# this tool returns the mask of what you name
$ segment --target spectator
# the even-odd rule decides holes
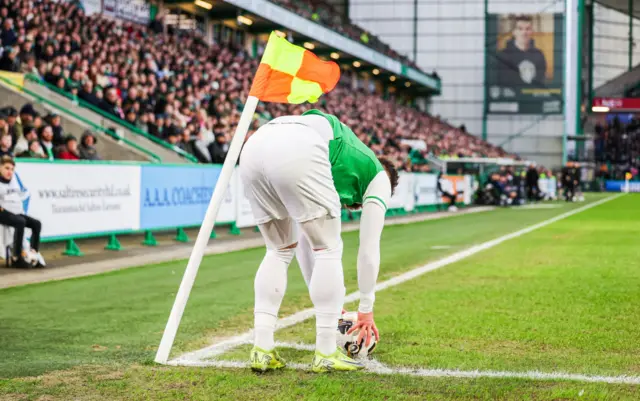
[[[18,124],[22,127],[27,126],[33,126],[34,119],[37,114],[31,103],[27,103],[20,109],[19,116],[19,120],[20,120]]]
[[[25,268],[37,265],[39,261],[44,261],[39,253],[41,225],[40,221],[26,215],[24,209],[23,203],[28,197],[28,191],[19,182],[14,174],[15,162],[11,157],[5,156],[0,158],[0,224],[14,228],[14,234],[12,246],[12,266]],[[31,229],[30,248],[28,251],[23,249],[24,232],[26,227]],[[29,257],[32,251],[35,257]]]
[[[158,138],[164,138],[165,134],[164,132],[166,127],[165,128],[166,115],[158,114],[152,121],[148,123],[149,129],[149,133],[154,136]]]
[[[9,127],[7,121],[8,117],[4,109],[0,109],[0,136],[7,134],[9,134]]]
[[[0,32],[0,43],[5,47],[11,47],[15,45],[18,39],[18,37],[15,31],[13,24],[13,19],[8,18],[3,21],[2,28]]]
[[[530,165],[526,173],[526,181],[527,197],[529,201],[535,201],[539,200],[540,191],[538,187],[539,175],[535,165]]]
[[[103,90],[104,97],[100,105],[101,109],[110,114],[120,119],[124,119],[124,114],[118,104],[119,99],[115,88],[111,87]]]
[[[167,13],[166,9],[164,12],[159,12],[154,19],[150,22],[149,26],[150,30],[156,34],[158,34],[163,33],[164,29],[163,20],[164,18]]]
[[[54,112],[50,114],[46,117],[47,122],[48,122],[52,129],[53,135],[53,142],[55,146],[63,145],[65,142],[65,137],[63,129],[61,123],[61,119],[60,115]]]
[[[12,138],[10,134],[3,134],[0,138],[0,157],[5,156],[13,157],[13,153],[12,146],[13,145]]]
[[[47,157],[44,152],[38,140],[31,140],[28,144],[28,149],[20,154],[17,154],[17,157],[23,158],[46,159]]]
[[[12,72],[20,72],[20,61],[18,57],[19,49],[14,47],[12,48],[8,48],[4,51],[2,56],[0,59],[0,70]]]
[[[132,108],[126,111],[125,112],[125,121],[130,124],[134,126],[138,126],[138,120],[136,111]]]
[[[54,86],[58,85],[60,79],[64,79],[62,69],[60,65],[56,64],[54,65],[53,65],[52,69],[45,74],[44,80],[49,84]]]
[[[40,128],[39,135],[40,143],[44,153],[50,161],[54,160],[54,155],[53,132],[51,126],[44,125]]]
[[[29,151],[29,146],[30,142],[34,141],[38,141],[38,137],[36,128],[32,126],[25,126],[23,130],[23,135],[18,139],[14,148],[14,152],[17,157],[24,157],[20,155]]]
[[[39,115],[37,113],[33,119],[33,126],[37,129],[39,130],[44,124],[42,117]]]
[[[80,160],[80,155],[78,149],[78,145],[77,140],[74,136],[70,135],[65,138],[65,145],[61,149],[58,155],[58,158],[64,160]]]
[[[181,139],[181,132],[177,129],[172,129],[168,134],[167,139],[168,143],[178,148],[182,148]]]
[[[211,154],[208,147],[212,143],[206,136],[205,130],[200,129],[197,134],[195,139],[193,142],[193,155],[202,163],[212,163]]]
[[[79,147],[79,153],[81,159],[90,160],[100,160],[95,144],[97,143],[97,139],[91,131],[87,130],[83,134],[81,138],[81,143]]]
[[[7,119],[8,133],[11,135],[13,144],[17,143],[17,139],[22,135],[22,131],[21,126],[19,126],[17,122],[18,114],[17,110],[13,107],[9,107],[5,108],[5,112]]]
[[[95,94],[93,88],[93,82],[90,80],[86,80],[83,84],[81,89],[78,94],[79,98],[93,106],[98,107],[100,106],[101,101]]]
[[[23,56],[23,61],[19,71],[25,74],[32,74],[38,76],[39,74],[38,67],[37,69],[36,63],[36,59],[35,55],[31,54],[27,55]]]
[[[229,144],[227,140],[226,135],[221,133],[217,133],[215,137],[215,141],[211,144],[209,149],[211,155],[212,163],[216,164],[220,164],[224,163],[225,158],[229,148]]]

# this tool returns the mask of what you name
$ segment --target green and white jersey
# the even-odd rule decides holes
[[[355,134],[349,127],[339,121],[336,116],[324,113],[315,109],[304,112],[302,116],[321,116],[328,122],[332,132],[329,141],[329,155],[333,180],[342,204],[348,206],[373,201],[380,204],[386,209],[391,193],[390,184],[386,172],[372,150],[367,147]],[[320,124],[313,124],[315,129],[322,135],[323,128],[317,126]]]

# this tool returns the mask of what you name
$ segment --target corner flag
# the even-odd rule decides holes
[[[340,77],[340,70],[336,63],[319,59],[315,54],[301,47],[292,44],[285,39],[272,32],[263,55],[249,95],[266,102],[288,103],[297,104],[307,102],[316,102],[321,95],[330,91],[335,87]]]

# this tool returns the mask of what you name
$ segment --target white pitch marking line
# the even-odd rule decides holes
[[[523,379],[541,381],[570,381],[596,383],[619,384],[640,385],[640,377],[623,375],[619,376],[609,376],[578,374],[559,372],[548,373],[537,371],[515,372],[508,371],[476,370],[468,371],[445,369],[433,369],[398,367],[389,367],[375,360],[365,362],[365,372],[381,375],[397,375],[438,378],[485,378],[508,379]],[[244,369],[249,367],[249,363],[245,361],[223,361],[219,360],[209,361],[175,361],[168,361],[168,365],[177,366],[231,368]],[[309,371],[309,364],[288,363],[287,368],[291,369]]]
[[[455,253],[443,258],[414,269],[399,275],[376,285],[375,290],[377,292],[403,283],[429,272],[462,260],[475,254],[496,246],[504,242],[524,235],[541,228],[612,200],[625,194],[617,194],[569,211],[552,218],[517,231]],[[169,362],[208,359],[224,353],[228,350],[252,340],[254,331],[250,330],[246,332],[217,343],[205,348],[184,354]],[[292,326],[308,319],[314,316],[313,308],[309,308],[279,320],[276,325],[276,330]],[[344,300],[345,304],[357,301],[361,294],[357,291],[346,296]]]

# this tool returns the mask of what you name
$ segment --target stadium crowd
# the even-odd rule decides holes
[[[80,143],[73,135],[65,135],[61,118],[58,114],[52,113],[42,117],[31,104],[24,104],[19,111],[11,106],[0,109],[0,157],[4,156],[53,160],[57,159],[66,160],[99,160],[100,158],[95,147],[97,140],[96,136],[90,131],[83,132]]]
[[[599,164],[598,173],[602,179],[624,180],[626,173],[631,173],[633,179],[640,179],[640,121],[633,119],[626,123],[621,122],[618,118],[614,118],[610,123],[600,124],[596,124],[595,154],[596,160]]]
[[[82,101],[192,154],[205,163],[223,163],[258,61],[241,49],[229,44],[208,45],[194,32],[174,31],[164,35],[161,23],[154,21],[148,26],[110,20],[97,15],[86,16],[82,10],[72,3],[49,0],[0,0],[0,36],[3,52],[0,58],[0,69],[32,74],[48,84],[77,97]],[[319,107],[338,116],[355,131],[358,136],[378,154],[388,156],[398,167],[413,171],[424,171],[428,169],[425,159],[427,152],[414,149],[402,140],[413,139],[424,141],[430,155],[441,156],[504,157],[505,152],[435,117],[362,90],[355,91],[344,82],[320,102]],[[259,104],[249,135],[264,122],[281,115],[300,113],[310,105]],[[41,143],[44,137],[37,131]]]

